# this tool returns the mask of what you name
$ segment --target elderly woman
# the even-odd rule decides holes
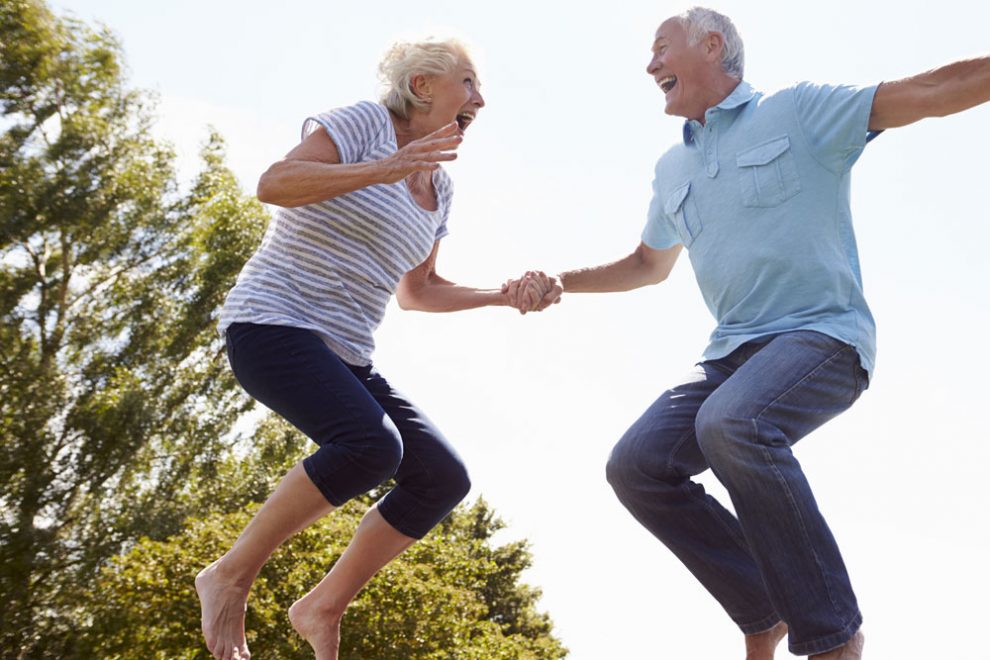
[[[394,292],[401,308],[439,312],[509,304],[508,294],[459,286],[438,276],[435,267],[440,239],[446,234],[453,187],[440,162],[453,160],[465,131],[485,104],[474,67],[464,47],[454,40],[395,44],[379,66],[386,88],[381,103],[363,102],[306,119],[301,143],[260,177],[258,199],[279,207],[261,245],[243,269],[222,310],[220,323],[234,375],[249,394],[293,424],[320,447],[289,471],[228,552],[197,575],[196,586],[202,605],[202,628],[208,648],[216,658],[247,658],[243,617],[249,588],[266,559],[286,539],[353,497],[393,477],[397,485],[366,513],[346,551],[320,583],[289,609],[290,624],[312,646],[319,660],[337,658],[340,619],[349,603],[374,574],[442,520],[470,489],[463,462],[430,420],[372,366],[373,335]]]

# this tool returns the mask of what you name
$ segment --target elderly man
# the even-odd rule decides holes
[[[800,84],[768,95],[743,82],[743,44],[730,19],[707,8],[694,8],[659,25],[647,70],[665,95],[667,114],[684,117],[683,141],[663,155],[656,166],[653,198],[640,245],[629,256],[605,265],[565,272],[552,279],[536,271],[505,286],[526,310],[539,310],[558,300],[561,292],[604,292],[629,290],[666,279],[683,247],[687,248],[701,291],[718,324],[692,378],[661,395],[613,448],[606,476],[624,506],[679,558],[728,613],[745,635],[747,659],[771,658],[784,634],[793,653],[818,658],[861,658],[862,652],[861,615],[840,552],[790,446],[850,406],[867,386],[874,365],[875,325],[864,297],[850,211],[850,170],[874,132],[960,111],[990,100],[990,57],[958,62],[906,79],[865,87]],[[710,468],[731,496],[735,517],[690,478]]]

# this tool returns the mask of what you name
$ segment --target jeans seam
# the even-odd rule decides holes
[[[773,472],[776,479],[785,492],[789,505],[794,513],[800,526],[803,540],[810,552],[819,571],[819,575],[835,614],[840,614],[839,608],[819,556],[810,540],[804,519],[800,512],[793,494],[787,483],[773,459],[770,447],[763,445],[763,454],[768,466]],[[773,406],[784,399],[844,353],[855,349],[846,343],[823,360],[798,381],[763,407],[751,421],[756,444],[761,446],[758,424],[766,412]]]
[[[759,421],[767,410],[782,400],[814,376],[843,353],[850,350],[854,350],[850,345],[845,345],[823,360],[803,377],[786,390],[765,405],[752,420]]]
[[[819,575],[835,614],[840,614],[839,608],[830,585],[820,558],[814,547],[807,530],[807,526],[798,506],[794,496],[785,479],[774,461],[770,447],[763,446],[763,454],[766,462],[784,491],[790,506],[799,524],[803,541],[810,552],[819,571]],[[754,418],[753,423],[754,437],[759,445],[759,432],[757,422]]]

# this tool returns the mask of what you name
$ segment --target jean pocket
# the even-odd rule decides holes
[[[688,249],[703,229],[701,219],[697,211],[694,196],[690,194],[691,184],[687,182],[673,190],[664,200],[664,211],[673,220],[681,240]]]
[[[800,179],[791,149],[789,137],[785,134],[737,153],[736,161],[744,206],[765,208],[777,206],[799,193],[801,189]]]

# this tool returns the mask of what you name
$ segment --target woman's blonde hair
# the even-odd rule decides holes
[[[379,64],[379,76],[384,87],[381,97],[381,103],[397,115],[407,120],[413,108],[424,110],[429,109],[429,102],[418,97],[412,89],[411,80],[416,75],[442,75],[452,72],[460,62],[470,59],[466,45],[455,39],[436,40],[429,39],[417,42],[398,42],[392,45]]]

